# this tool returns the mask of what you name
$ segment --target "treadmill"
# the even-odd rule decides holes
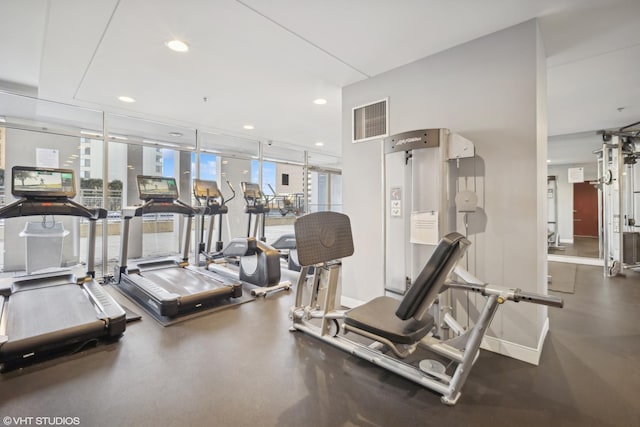
[[[56,356],[75,352],[98,340],[115,340],[123,334],[126,325],[125,312],[109,294],[105,292],[94,277],[96,221],[107,217],[106,209],[89,209],[70,199],[76,196],[74,171],[65,169],[55,169],[15,166],[12,170],[12,194],[21,199],[0,209],[0,219],[33,216],[57,215],[82,217],[89,220],[87,272],[85,277],[77,277],[67,268],[50,272],[0,278],[0,373]]]
[[[174,317],[209,308],[222,300],[240,297],[242,293],[242,285],[238,280],[204,271],[188,264],[192,220],[196,212],[192,207],[180,201],[175,178],[138,175],[137,182],[140,199],[145,202],[140,206],[127,207],[122,210],[123,219],[121,231],[120,265],[115,267],[115,279],[122,291],[153,314],[169,317]],[[135,217],[140,217],[145,214],[157,214],[168,213],[182,214],[187,218],[182,258],[168,257],[138,261],[128,265],[128,245],[130,220]]]

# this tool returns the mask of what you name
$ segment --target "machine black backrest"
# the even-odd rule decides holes
[[[307,266],[340,259],[353,255],[354,249],[349,216],[334,212],[316,212],[299,217],[294,225],[299,264],[303,266]]]
[[[443,237],[425,266],[413,284],[409,289],[402,300],[396,312],[396,316],[404,320],[411,318],[421,318],[437,297],[446,279],[470,243],[464,236],[456,232],[452,232]]]

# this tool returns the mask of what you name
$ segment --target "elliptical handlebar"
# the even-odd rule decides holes
[[[234,188],[229,180],[225,180],[232,193],[232,196],[228,199],[224,199],[224,197],[222,197],[221,204],[223,206],[225,205],[236,197],[236,192]]]

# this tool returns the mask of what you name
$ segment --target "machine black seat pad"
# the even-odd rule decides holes
[[[306,266],[341,259],[352,255],[354,251],[350,221],[348,215],[327,211],[308,214],[298,218],[294,225],[299,265]]]
[[[406,320],[402,320],[397,317],[395,312],[399,305],[399,301],[391,297],[381,296],[346,312],[345,322],[346,324],[385,338],[397,344],[412,344],[418,341],[428,334],[434,325],[434,320],[432,316],[427,314],[419,321],[412,318]]]

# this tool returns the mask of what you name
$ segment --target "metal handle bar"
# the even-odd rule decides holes
[[[479,293],[485,296],[493,295],[498,297],[498,302],[502,303],[508,300],[516,302],[526,302],[562,308],[564,304],[563,299],[552,295],[544,295],[515,289],[492,286],[485,284],[473,284],[454,282],[450,282],[446,284],[450,288],[460,289],[465,291]]]
[[[514,296],[514,301],[518,302],[522,301],[527,302],[544,305],[561,308],[563,307],[564,303],[563,299],[552,295],[544,295],[518,290]]]

